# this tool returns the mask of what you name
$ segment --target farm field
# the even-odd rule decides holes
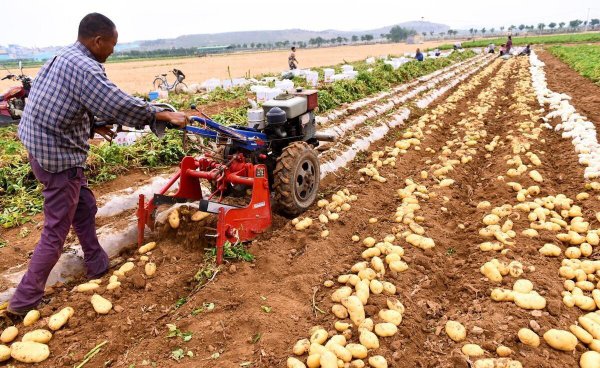
[[[524,46],[528,44],[536,45],[543,44],[559,44],[582,43],[595,43],[600,42],[600,32],[588,32],[590,33],[568,34],[546,35],[535,36],[515,37],[514,36],[513,45],[518,46]],[[488,38],[465,42],[461,43],[463,47],[485,47],[492,43],[498,46],[506,42],[506,37],[499,38]],[[449,49],[453,47],[452,43],[441,45],[440,44],[439,49]]]
[[[549,48],[550,52],[585,77],[589,79],[596,84],[600,85],[600,45],[581,45],[579,46],[553,46]]]
[[[277,52],[239,53],[198,58],[169,59],[146,61],[137,61],[118,63],[109,63],[105,65],[108,77],[118,86],[129,93],[146,93],[151,90],[154,77],[159,74],[167,73],[169,82],[173,82],[173,76],[169,71],[176,67],[186,74],[186,83],[200,83],[210,78],[217,78],[221,79],[241,77],[247,74],[254,75],[269,73],[278,74],[288,68],[287,63],[288,51],[275,51]],[[298,50],[297,56],[300,68],[318,67],[337,64],[344,60],[350,62],[364,59],[370,56],[391,55],[400,55],[406,52],[414,52],[418,46],[422,49],[434,47],[441,42],[427,42],[419,45],[412,45],[400,43],[334,47]],[[0,90],[4,90],[14,84],[6,81],[0,81]],[[33,77],[39,68],[24,69],[25,74]]]
[[[89,301],[92,293],[72,290],[82,279],[69,280],[48,289],[39,322],[27,327],[18,324],[20,334],[46,325],[46,318],[69,305],[76,311],[48,344],[51,355],[40,367],[75,366],[89,358],[85,367],[305,367],[348,367],[436,367],[460,368],[578,367],[580,360],[599,359],[583,368],[600,366],[600,313],[600,266],[598,259],[600,219],[600,150],[597,139],[600,88],[545,50],[537,50],[531,57],[495,58],[492,54],[469,55],[441,64],[425,64],[384,74],[392,78],[408,72],[413,75],[355,100],[332,106],[318,114],[319,130],[335,135],[338,139],[319,148],[319,158],[324,178],[317,203],[300,217],[314,220],[308,228],[300,230],[286,217],[275,214],[272,229],[245,247],[230,248],[226,265],[217,269],[211,251],[195,240],[197,227],[183,216],[181,227],[150,236],[158,244],[144,259],[132,243],[114,258],[115,271],[129,260],[132,270],[117,274],[122,286],[108,291],[108,274],[95,291],[113,302],[109,314],[97,315]],[[97,187],[102,214],[111,197],[126,197],[153,177],[172,170],[174,159],[162,161],[161,172],[134,170]],[[30,223],[28,240],[13,243],[24,226],[12,228],[10,245],[0,249],[1,292],[9,289],[14,264],[23,264],[40,230]],[[134,206],[97,218],[97,223],[112,236],[134,224]],[[156,274],[146,275],[147,261],[156,265]],[[314,67],[340,62],[336,60],[315,62]],[[322,88],[336,98],[337,88]],[[3,147],[2,154],[19,148]],[[15,368],[27,366],[10,361]]]

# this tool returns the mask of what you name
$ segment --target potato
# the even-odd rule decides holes
[[[524,279],[519,279],[514,283],[513,287],[513,291],[526,294],[532,291],[533,289],[533,285],[531,281]]]
[[[518,331],[518,337],[521,342],[526,345],[534,347],[538,347],[540,344],[540,339],[538,335],[533,331],[529,329],[525,328],[523,328]]]
[[[590,318],[586,316],[580,316],[578,319],[579,323],[586,331],[592,335],[594,339],[600,339],[600,324],[596,322]]]
[[[340,321],[336,321],[334,325],[335,329],[339,332],[342,332],[348,329],[352,328],[352,324],[345,322]]]
[[[377,336],[373,333],[366,329],[361,329],[360,331],[359,340],[362,345],[368,349],[375,349],[379,348],[379,341]]]
[[[152,262],[148,262],[145,266],[145,274],[150,277],[154,275],[156,271],[156,264]]]
[[[387,368],[388,366],[386,359],[382,356],[380,355],[377,355],[370,357],[368,361],[370,366],[374,368]]]
[[[466,337],[466,331],[465,327],[459,322],[450,320],[445,324],[445,331],[450,338],[454,341],[457,342],[464,340]]]
[[[396,287],[395,285],[391,283],[386,281],[382,281],[383,289],[383,293],[387,295],[395,295],[396,293]]]
[[[152,250],[157,246],[156,242],[150,242],[142,246],[138,249],[138,253],[140,254],[144,254]]]
[[[329,340],[324,347],[329,348],[329,345],[333,344],[337,344],[341,346],[345,346],[347,342],[346,338],[342,335],[338,334],[334,334],[336,335],[331,336]]]
[[[479,345],[475,344],[466,344],[462,347],[461,351],[466,355],[470,357],[475,357],[482,356],[486,353],[485,352]]]
[[[52,339],[52,334],[50,331],[43,329],[38,329],[27,333],[23,336],[22,340],[23,342],[30,341],[46,344]]]
[[[365,317],[365,313],[363,305],[359,298],[356,296],[352,295],[342,300],[342,304],[347,308],[350,318],[354,324],[354,325],[358,326],[364,321]]]
[[[37,363],[41,362],[45,360],[49,357],[50,353],[49,349],[47,345],[30,341],[25,342],[16,342],[11,345],[11,356],[16,360],[20,362],[27,363]]]
[[[539,253],[545,256],[552,257],[556,257],[560,255],[562,251],[561,248],[554,244],[550,243],[546,243],[543,247],[539,249]]]
[[[578,341],[575,335],[570,332],[563,330],[553,329],[549,329],[543,336],[544,340],[552,347],[555,349],[563,351],[574,351]]]
[[[320,365],[320,360],[321,354],[319,353],[313,353],[315,354],[310,354],[307,359],[306,364],[308,368],[318,368],[322,365]]]
[[[406,271],[409,267],[406,263],[400,260],[395,260],[397,261],[392,261],[389,265],[390,270],[397,272],[402,272]]]
[[[26,327],[30,326],[37,322],[39,320],[41,313],[37,310],[30,310],[26,315],[23,320],[23,325]]]
[[[395,298],[387,298],[386,302],[387,306],[390,310],[394,310],[402,314],[404,313],[405,309],[404,305],[397,299]]]
[[[536,170],[531,170],[529,173],[530,178],[539,183],[543,182],[543,178],[541,174]]]
[[[497,266],[494,263],[490,262],[486,262],[481,268],[480,270],[482,274],[492,282],[494,282],[498,283],[502,282],[502,275],[499,270]]]
[[[97,283],[87,282],[88,283],[81,284],[77,286],[76,285],[75,291],[80,292],[85,292],[94,290],[100,287]]]
[[[124,273],[125,273],[129,272],[135,268],[135,264],[132,262],[126,262],[119,268],[119,272],[120,271]]]
[[[315,342],[314,342],[310,345],[308,354],[310,355],[317,354],[321,354],[327,350],[324,346]]]
[[[536,293],[530,293],[526,294],[520,293],[514,293],[514,301],[516,305],[524,309],[533,310],[540,310],[545,308],[546,302],[545,298]]]
[[[176,229],[179,227],[180,223],[180,218],[179,213],[177,209],[174,209],[168,216],[168,221],[171,228]]]
[[[596,368],[600,367],[600,353],[599,353],[595,351],[589,351],[585,352],[581,355],[579,363],[581,368]]]
[[[510,356],[513,352],[510,348],[506,347],[507,346],[500,345],[496,350],[497,355],[501,357],[506,357]]]
[[[325,343],[325,342],[328,338],[328,334],[326,330],[322,328],[318,328],[311,334],[310,338],[310,342],[313,343],[319,344],[321,345]]]
[[[346,345],[346,349],[350,351],[353,357],[354,358],[359,359],[363,359],[367,357],[368,353],[368,349],[364,346],[360,344],[355,344],[351,343]]]
[[[570,330],[582,343],[589,344],[593,341],[593,336],[586,331],[586,330],[579,326],[575,325],[571,325],[569,328]]]
[[[304,354],[309,351],[310,345],[310,341],[307,339],[301,339],[294,345],[293,350],[292,350],[294,354],[299,356]]]
[[[350,362],[352,359],[352,353],[343,346],[339,344],[335,343],[333,343],[328,346],[327,346],[329,350],[333,352],[336,356],[336,357],[344,362]]]
[[[9,326],[4,330],[0,336],[0,341],[4,343],[8,343],[13,341],[17,336],[19,332],[19,330],[14,326]]]
[[[102,314],[108,314],[112,308],[112,303],[108,300],[97,294],[94,294],[91,298],[91,302],[94,309],[97,313]]]
[[[395,310],[387,309],[381,309],[378,314],[380,318],[386,322],[388,322],[394,324],[395,326],[399,326],[402,321],[402,314],[399,312]]]
[[[338,368],[336,355],[332,352],[327,350],[327,351],[323,352],[321,355],[319,362],[321,366],[321,368]]]
[[[332,307],[332,312],[336,317],[340,319],[344,319],[348,317],[348,312],[346,308],[343,305],[339,304],[333,304]]]
[[[306,366],[305,364],[296,358],[292,357],[289,357],[287,360],[287,368],[305,368]]]
[[[108,290],[112,290],[117,288],[121,286],[121,282],[117,281],[116,282],[112,282],[107,285],[106,289]]]
[[[372,319],[370,318],[365,318],[365,320],[356,328],[360,331],[361,329],[365,329],[372,332],[374,327],[374,323]]]
[[[192,215],[191,220],[195,222],[201,221],[210,216],[210,213],[201,211],[197,211]]]
[[[9,346],[3,345],[0,344],[0,362],[6,361],[7,360],[11,358],[11,350]]]
[[[333,292],[331,296],[331,301],[340,303],[342,299],[348,297],[352,294],[353,290],[349,287],[348,286],[344,286],[338,289],[337,289]]]
[[[382,283],[378,280],[374,279],[373,281],[372,279],[369,285],[369,286],[371,293],[376,294],[380,294],[383,292],[384,288]]]
[[[385,323],[379,323],[374,326],[374,330],[376,334],[377,335],[381,337],[387,337],[395,335],[397,333],[398,329],[394,324],[387,322]]]

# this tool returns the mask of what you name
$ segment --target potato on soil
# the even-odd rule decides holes
[[[388,366],[386,359],[382,356],[380,355],[377,355],[370,357],[368,361],[370,366],[374,368],[387,368]]]
[[[23,336],[22,340],[23,342],[30,341],[46,344],[52,339],[52,334],[50,331],[43,329],[38,329],[27,333]]]
[[[51,330],[55,331],[59,329],[65,325],[70,317],[74,314],[74,309],[71,307],[66,307],[57,313],[51,316],[48,322],[48,326]]]
[[[350,351],[353,357],[353,358],[360,359],[366,358],[368,354],[368,349],[364,346],[360,344],[351,343],[346,345],[346,349]]]
[[[140,254],[144,254],[152,250],[157,246],[156,242],[150,242],[142,246],[138,249],[138,253]]]
[[[377,335],[376,335],[372,332],[366,329],[362,329],[361,331],[360,329],[360,334],[359,339],[360,343],[368,349],[375,349],[379,348],[379,341]]]
[[[310,341],[307,339],[301,339],[295,344],[293,348],[293,352],[295,355],[299,355],[299,356],[304,354],[309,350],[310,346]]]
[[[91,298],[91,300],[90,300],[95,311],[100,314],[108,314],[112,308],[112,303],[108,300],[97,294],[94,294]]]
[[[9,326],[4,330],[0,336],[0,341],[4,343],[8,343],[13,341],[17,336],[19,332],[18,328],[15,326]]]
[[[555,349],[563,351],[574,351],[578,341],[575,335],[570,332],[562,330],[554,329],[549,329],[543,336],[544,340],[552,347]]]
[[[482,359],[478,360],[473,364],[473,368],[523,368],[522,364],[518,361],[507,358],[488,358],[486,359]]]
[[[600,367],[600,353],[599,353],[595,351],[587,351],[582,354],[579,362],[581,368],[595,368]]]
[[[304,363],[297,359],[293,357],[289,357],[287,360],[287,368],[305,368],[306,366]]]
[[[521,342],[526,345],[534,347],[538,347],[540,344],[540,339],[538,335],[533,331],[529,329],[525,328],[523,328],[518,331],[518,337]]]
[[[482,356],[486,353],[485,352],[479,345],[475,344],[466,344],[462,347],[461,351],[466,355],[470,357],[475,357]]]
[[[0,345],[0,362],[6,361],[7,360],[11,358],[11,348],[5,345]]]
[[[168,221],[171,228],[176,229],[178,228],[180,224],[180,220],[179,213],[177,209],[174,209],[168,216]]]
[[[44,344],[30,341],[24,342],[16,342],[11,345],[11,356],[16,360],[20,362],[27,363],[37,363],[41,362],[45,360],[49,357],[50,353],[48,346]]]
[[[453,341],[458,342],[464,340],[466,337],[466,331],[465,327],[459,322],[450,320],[446,323],[445,327],[445,331],[447,334]]]
[[[155,274],[156,270],[156,264],[152,262],[150,262],[145,265],[145,274],[148,276],[152,276]]]
[[[25,327],[31,326],[32,325],[39,320],[39,319],[41,315],[39,311],[37,310],[30,310],[26,315],[23,320],[23,323]]]
[[[321,366],[321,368],[338,368],[336,355],[333,352],[329,351],[325,351],[321,356],[319,361]]]

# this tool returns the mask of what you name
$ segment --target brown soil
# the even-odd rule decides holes
[[[344,187],[359,198],[339,221],[327,225],[331,236],[321,239],[319,224],[304,232],[296,232],[285,218],[274,216],[273,230],[249,245],[249,251],[257,257],[253,263],[237,262],[228,264],[200,290],[194,290],[195,282],[190,281],[202,265],[203,251],[189,242],[173,237],[162,240],[150,258],[159,265],[155,277],[143,280],[140,266],[136,268],[117,292],[99,291],[120,308],[105,316],[96,316],[86,295],[68,292],[72,286],[56,287],[42,311],[43,316],[70,304],[76,311],[67,327],[57,332],[50,343],[51,357],[39,367],[72,366],[97,344],[107,339],[108,343],[85,367],[115,366],[202,367],[283,367],[295,341],[307,337],[309,328],[319,324],[330,330],[334,319],[330,314],[330,290],[322,286],[324,280],[334,280],[361,259],[362,246],[349,240],[352,235],[384,237],[395,224],[390,218],[399,202],[394,190],[403,186],[406,178],[417,178],[420,171],[430,168],[426,160],[437,160],[437,153],[410,150],[393,168],[382,169],[389,182],[361,183],[357,170],[367,164],[366,155],[360,155],[348,168],[329,177],[321,187],[322,196],[327,197]],[[385,276],[396,285],[406,310],[397,336],[380,339],[381,346],[376,352],[386,357],[391,367],[469,367],[471,363],[459,352],[462,344],[451,341],[442,331],[446,319],[460,320],[469,332],[467,342],[479,343],[491,358],[499,343],[514,349],[513,358],[522,362],[524,367],[574,367],[584,347],[579,345],[575,353],[557,352],[544,343],[538,348],[528,348],[518,342],[516,334],[519,329],[537,323],[543,332],[551,328],[567,329],[581,312],[576,308],[567,309],[561,302],[562,280],[556,275],[561,259],[540,257],[537,251],[541,244],[554,241],[554,233],[541,231],[539,240],[519,236],[507,255],[480,252],[478,244],[484,240],[477,234],[485,211],[475,208],[478,201],[487,200],[495,206],[515,202],[515,196],[497,176],[506,174],[505,155],[510,154],[510,141],[505,139],[514,122],[524,119],[513,110],[511,97],[519,71],[527,67],[510,60],[506,66],[515,69],[498,95],[497,103],[483,118],[488,135],[486,142],[498,134],[504,142],[490,155],[480,147],[472,162],[458,166],[451,176],[457,182],[449,188],[436,190],[440,195],[430,200],[421,209],[427,234],[437,242],[434,249],[423,251],[402,242],[410,268],[402,273]],[[510,303],[495,303],[488,297],[493,284],[482,277],[478,267],[493,257],[506,261],[519,260],[526,266],[535,266],[536,271],[523,274],[549,302],[541,313],[525,311]],[[544,163],[538,169],[543,176],[542,195],[563,193],[571,197],[582,191],[583,173],[570,142],[549,130],[543,130],[544,144],[533,148]],[[467,115],[479,92],[488,87],[493,74],[457,104],[457,109],[439,117],[447,128],[454,126]],[[438,150],[454,137],[451,129],[440,129],[423,139],[421,146]],[[385,305],[385,296],[372,295],[366,308],[367,316]],[[371,149],[378,150],[393,144],[403,129],[396,129]],[[192,332],[191,340],[185,343],[181,335],[169,338],[166,324],[174,324],[183,333]],[[599,210],[600,206],[594,198],[582,202],[585,213]],[[177,362],[171,358],[171,352],[180,348],[193,354]],[[514,218],[517,235],[529,225],[526,218]],[[214,303],[214,311],[202,310],[203,303]],[[314,207],[305,214],[315,218],[320,211]],[[539,108],[531,97],[527,102],[532,111]],[[430,188],[434,183],[432,178],[420,181]],[[524,185],[535,184],[528,178],[519,178]],[[498,60],[493,63],[496,73],[503,64]],[[376,224],[367,223],[369,217],[380,218]],[[588,219],[596,229],[600,225],[593,217]],[[183,297],[187,301],[177,309],[175,304]],[[482,328],[481,334],[470,333],[475,326]],[[131,249],[123,257],[137,257]],[[502,287],[510,287],[510,281],[505,278]],[[414,116],[405,126],[417,123]]]
[[[600,87],[578,73],[546,50],[540,50],[537,55],[546,65],[545,69],[548,86],[553,92],[564,93],[572,97],[571,103],[576,109],[580,113],[595,123],[597,130],[600,130]]]

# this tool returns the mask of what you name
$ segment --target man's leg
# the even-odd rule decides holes
[[[84,253],[84,260],[86,265],[88,278],[97,278],[103,275],[107,271],[109,264],[108,256],[100,245],[96,234],[95,217],[97,210],[96,201],[94,195],[86,185],[84,178],[80,191],[79,200],[73,221],[73,226],[80,242]]]
[[[66,237],[69,231],[79,198],[80,182],[82,173],[80,168],[74,168],[58,173],[51,173],[42,169],[34,158],[30,158],[32,169],[36,177],[44,186],[42,193],[44,200],[44,225],[40,240],[35,248],[26,273],[17,288],[9,303],[9,311],[18,312],[26,311],[36,307],[42,299],[46,282],[50,272],[60,257]]]

